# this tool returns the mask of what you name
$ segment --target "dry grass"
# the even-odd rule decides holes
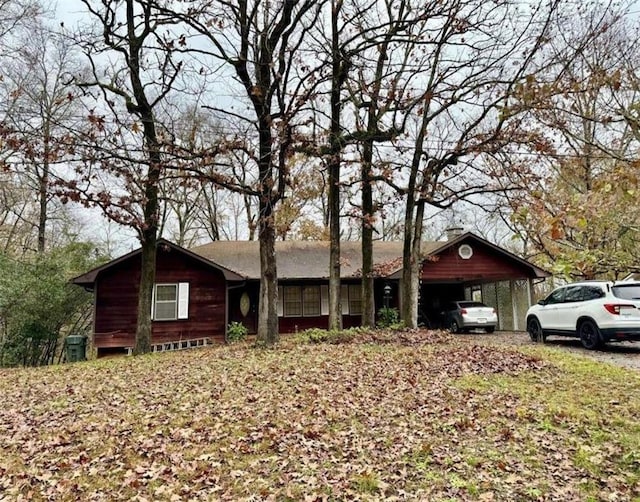
[[[364,336],[347,344],[310,344],[289,340],[276,350],[261,350],[243,345],[97,361],[37,369],[0,370],[0,500],[505,500],[640,500],[640,375],[541,347],[486,346],[460,342],[439,332],[413,332],[395,342],[388,336]]]

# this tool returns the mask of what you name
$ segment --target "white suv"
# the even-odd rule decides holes
[[[530,307],[527,313],[527,331],[533,341],[544,341],[547,335],[559,335],[579,337],[583,346],[591,350],[596,349],[606,342],[633,340],[640,340],[640,282],[626,281],[617,282],[601,281],[587,281],[559,287],[537,304]]]

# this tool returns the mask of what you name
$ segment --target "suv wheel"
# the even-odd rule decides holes
[[[527,331],[530,337],[533,342],[545,342],[546,337],[537,318],[534,317],[529,320],[527,324]]]
[[[602,341],[601,337],[600,332],[596,324],[593,321],[587,320],[581,323],[578,328],[578,334],[580,338],[583,347],[589,350],[594,350],[598,348],[602,345]]]
[[[450,323],[449,328],[452,333],[460,333],[460,328],[456,320],[452,320]]]

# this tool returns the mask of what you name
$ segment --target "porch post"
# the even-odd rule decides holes
[[[519,318],[518,313],[517,302],[515,296],[515,292],[518,290],[514,286],[514,280],[510,278],[509,284],[511,304],[512,304],[513,320],[513,330],[518,332],[519,328]]]
[[[224,336],[224,340],[226,344],[228,342],[227,337],[227,331],[229,323],[229,283],[226,279],[225,282],[225,315]]]

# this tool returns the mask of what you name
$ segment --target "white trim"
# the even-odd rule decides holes
[[[156,284],[153,284],[152,288],[151,305],[150,312],[150,319],[153,321],[155,317],[155,296]]]
[[[189,303],[189,283],[185,282],[180,282],[182,283],[178,283],[177,304],[177,319],[181,320],[188,319]]]
[[[321,285],[320,289],[321,303],[321,315],[328,315],[329,313],[329,294],[328,285]]]
[[[174,321],[178,319],[178,305],[179,287],[179,283],[156,283],[154,286],[152,296],[154,300],[152,304],[153,316],[154,320],[159,321]],[[157,303],[168,304],[173,304],[175,307],[175,316],[166,318],[158,319],[157,316]],[[157,287],[173,287],[175,290],[175,296],[173,300],[157,300]]]
[[[284,301],[283,286],[278,286],[277,291],[278,296],[277,307],[278,316],[283,318],[284,312]]]
[[[517,300],[515,296],[516,289],[514,280],[510,280],[509,283],[510,294],[510,298],[512,306],[513,324],[513,330],[518,332],[519,328],[519,324],[517,304]]]
[[[468,244],[461,244],[458,249],[458,253],[461,258],[466,260],[471,258],[473,255],[473,251],[472,247]]]
[[[348,315],[349,313],[349,304],[348,285],[342,283],[341,288],[341,296],[342,314],[344,315]]]

